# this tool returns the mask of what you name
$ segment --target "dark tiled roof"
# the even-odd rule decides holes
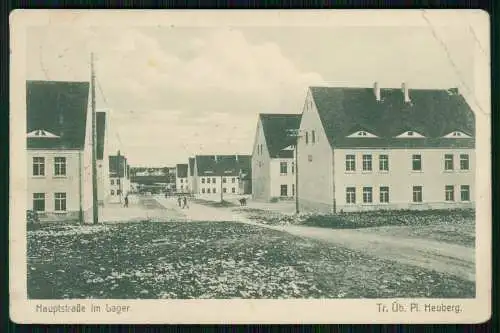
[[[96,135],[97,139],[96,141],[97,145],[96,150],[96,158],[99,160],[103,160],[104,156],[104,148],[105,138],[106,132],[105,134],[106,122],[106,113],[104,112],[96,112]]]
[[[127,158],[122,155],[110,155],[109,158],[109,164],[110,174],[114,175],[118,175],[120,177],[124,177],[125,173],[125,169],[127,168]]]
[[[177,164],[176,167],[177,167],[177,171],[176,176],[179,178],[185,178],[187,177],[188,169],[188,164]]]
[[[85,144],[85,133],[89,94],[89,82],[38,81],[26,81],[27,124],[27,133],[37,130],[44,130],[59,136],[59,138],[27,138],[27,148],[40,149],[83,149]]]
[[[260,114],[260,118],[262,125],[266,142],[270,157],[274,158],[279,157],[288,158],[293,157],[293,151],[283,149],[296,143],[296,138],[289,135],[288,130],[298,129],[300,126],[301,115],[293,114]]]
[[[189,175],[192,176],[194,175],[194,166],[195,158],[191,157],[189,159]]]
[[[381,89],[381,101],[377,101],[372,88],[353,88],[311,87],[311,93],[330,143],[334,147],[389,147],[394,148],[443,147],[474,147],[474,138],[462,139],[441,138],[452,131],[461,131],[473,137],[475,133],[475,120],[473,112],[457,89],[441,90],[431,90],[409,89],[409,95],[412,103],[405,103],[403,92],[399,89]],[[374,134],[379,138],[346,138],[349,134],[362,129]],[[393,138],[409,130],[422,134],[426,138]]]
[[[197,170],[198,176],[238,176],[241,170],[250,170],[247,172],[251,172],[250,168],[251,162],[251,156],[247,155],[199,155],[195,157],[196,161]]]

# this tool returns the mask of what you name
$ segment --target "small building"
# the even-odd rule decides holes
[[[409,89],[404,83],[400,89],[381,89],[376,82],[373,88],[309,87],[305,102],[300,127],[298,145],[299,204],[301,209],[311,211],[330,212],[387,209],[440,209],[474,207],[475,197],[475,115],[458,89]]]
[[[194,159],[194,173],[192,185],[194,194],[201,196],[207,196],[211,197],[220,196],[221,194],[238,195],[240,190],[240,181],[239,177],[241,172],[250,172],[250,163],[251,159],[249,155],[197,155]]]
[[[113,203],[122,203],[125,196],[131,191],[130,183],[131,185],[130,176],[128,173],[129,169],[126,157],[119,152],[115,155],[109,155],[109,175],[110,189],[109,198],[108,202]]]
[[[295,197],[295,181],[296,179],[295,170],[294,147],[296,143],[296,138],[293,134],[293,131],[297,131],[300,125],[301,115],[295,114],[260,114],[258,120],[252,156],[252,196],[254,200],[267,201],[274,199],[290,199]]]
[[[188,173],[188,164],[177,164],[176,167],[176,192],[179,193],[185,194],[190,192],[189,180]]]
[[[39,81],[27,81],[26,85],[27,139],[27,162],[28,166],[27,185],[27,197],[28,209],[38,211],[41,220],[52,221],[62,220],[66,221],[75,220],[91,222],[93,218],[92,201],[92,136],[89,82]]]

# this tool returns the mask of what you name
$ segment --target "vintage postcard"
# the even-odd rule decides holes
[[[17,323],[476,323],[488,320],[491,312],[490,26],[488,13],[473,10],[343,11],[81,11],[19,10],[10,16],[11,41],[10,270],[10,317]]]

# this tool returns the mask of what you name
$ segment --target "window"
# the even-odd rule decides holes
[[[308,161],[311,162],[312,162],[313,158],[312,155],[309,154],[308,157]]]
[[[292,184],[292,196],[295,196],[295,184]]]
[[[311,132],[311,139],[312,143],[315,143],[316,141],[315,131],[313,129]]]
[[[111,195],[114,195],[115,193],[115,191],[113,190],[111,190]]]
[[[213,188],[212,192],[215,193],[216,193],[216,188]]]
[[[205,193],[205,188],[202,188],[202,193]]]
[[[412,131],[408,131],[407,134],[409,136],[413,136],[414,132]]]
[[[355,155],[346,155],[346,171],[355,171]]]
[[[415,171],[421,171],[422,169],[422,164],[421,155],[415,154],[412,157],[412,169]]]
[[[183,185],[182,186],[181,184],[180,189],[183,190]]]
[[[445,154],[445,163],[444,167],[445,171],[453,170],[454,159],[453,158],[453,154]]]
[[[280,188],[280,195],[282,196],[286,196],[288,195],[287,186],[288,185],[281,185]]]
[[[223,191],[224,194],[225,192],[226,194],[227,190],[224,186]]]
[[[371,171],[372,169],[372,156],[368,154],[366,154],[362,156],[363,162],[363,171]]]
[[[365,136],[368,134],[364,131],[360,131],[359,134],[361,136]]]
[[[235,187],[232,187],[232,193],[235,193]]]
[[[211,191],[209,187],[207,190],[207,193],[211,193]]]
[[[445,188],[445,201],[454,201],[454,186],[452,185],[446,185]]]
[[[227,178],[225,176],[222,180],[223,183],[226,183],[227,182]]]
[[[293,175],[295,172],[295,166],[294,162],[291,162],[291,171]]]
[[[110,182],[111,185],[114,185],[114,179],[111,179]]]
[[[470,201],[470,186],[468,185],[461,185],[461,201]]]
[[[380,189],[380,195],[379,200],[380,198],[380,203],[388,203],[389,201],[389,187],[385,186],[381,186]]]
[[[66,193],[62,192],[56,192],[55,195],[55,211],[66,211]]]
[[[306,130],[305,143],[308,144],[309,140],[309,135],[307,134],[309,134]]]
[[[181,185],[183,183],[183,179],[181,177],[180,181]]]
[[[413,186],[413,202],[422,202],[422,186]]]
[[[204,184],[205,182],[205,178],[201,178],[201,183]]]
[[[216,184],[214,183],[216,183],[216,178],[212,178],[212,183]]]
[[[236,180],[233,176],[232,181],[232,183],[235,183],[235,179]]]
[[[355,204],[356,202],[356,194],[355,187],[347,187],[346,190],[346,203],[351,204]]]
[[[44,176],[45,174],[45,158],[43,157],[33,157],[33,176]]]
[[[207,178],[207,183],[210,183],[211,181],[211,179],[209,178]]]
[[[282,175],[286,175],[287,173],[287,162],[280,162],[280,174]]]
[[[44,212],[45,210],[45,193],[33,193],[33,210],[39,212]]]
[[[372,203],[372,187],[363,187],[363,203]]]
[[[116,182],[117,185],[120,185],[120,179],[117,179]]]
[[[467,154],[460,154],[460,169],[463,170],[469,170],[469,155]]]
[[[122,191],[121,193],[121,190],[118,190],[116,191],[117,195],[121,195]]]
[[[55,157],[54,160],[54,175],[57,176],[65,176],[66,174],[66,157]]]
[[[389,160],[388,155],[382,154],[380,155],[379,156],[379,170],[382,171],[389,171]]]

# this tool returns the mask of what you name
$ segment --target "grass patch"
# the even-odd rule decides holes
[[[370,257],[357,252],[306,239],[299,238],[277,231],[229,222],[211,222],[149,223],[148,222],[92,226],[71,226],[54,230],[51,224],[28,232],[28,294],[30,299],[91,298],[113,299],[204,298],[375,298],[410,297],[460,298],[475,297],[475,287],[473,283],[443,274]]]

